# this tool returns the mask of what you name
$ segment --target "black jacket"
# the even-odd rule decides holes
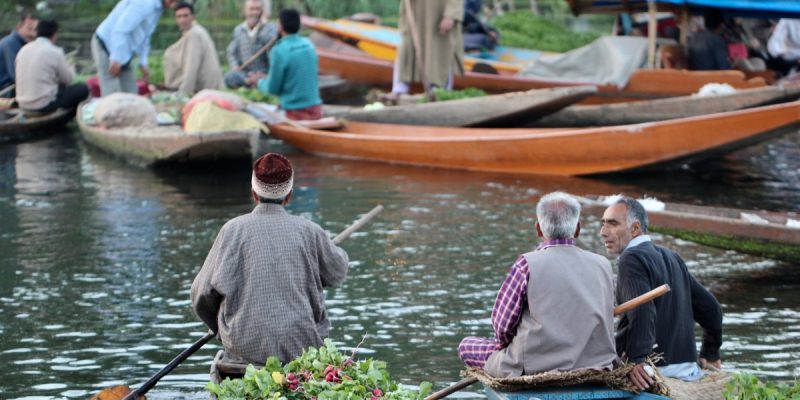
[[[704,331],[700,356],[711,361],[720,359],[719,350],[722,340],[722,309],[714,296],[691,276],[684,262],[675,252],[656,245],[648,241],[626,250],[620,255],[616,297],[619,305],[663,284],[669,284],[671,291],[665,295],[622,315],[618,323],[616,340],[617,351],[621,356],[625,354],[630,361],[638,363],[651,353],[663,353],[663,360],[657,364],[664,365],[698,361],[694,332],[694,322],[698,322]]]

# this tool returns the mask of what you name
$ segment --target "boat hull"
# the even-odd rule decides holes
[[[75,115],[75,109],[59,109],[54,112],[42,116],[19,118],[17,113],[7,119],[0,121],[0,143],[33,139],[50,133],[55,129],[62,127]],[[0,111],[0,113],[8,113],[5,111]]]
[[[260,132],[256,129],[213,132],[186,133],[178,126],[127,129],[106,129],[86,124],[81,120],[79,112],[77,119],[81,135],[86,141],[94,146],[134,164],[146,166],[164,163],[193,162],[248,158],[253,158]]]
[[[610,127],[574,129],[532,129],[452,128],[359,123],[352,123],[340,131],[321,131],[278,125],[270,127],[273,135],[302,150],[317,154],[403,164],[469,170],[524,174],[579,175],[611,173],[650,168],[662,168],[695,161],[751,144],[796,129],[800,123],[800,101],[783,104],[668,121]]]

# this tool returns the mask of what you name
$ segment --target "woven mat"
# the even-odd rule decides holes
[[[701,380],[692,382],[685,382],[677,379],[669,378],[665,378],[665,383],[668,387],[673,399],[678,400],[716,400],[723,399],[723,392],[725,388],[725,384],[731,379],[731,375],[723,372],[712,372]]]
[[[627,374],[635,366],[631,364],[609,371],[588,369],[563,372],[554,371],[509,378],[494,378],[481,369],[472,368],[461,372],[462,376],[476,378],[486,386],[499,391],[511,392],[546,387],[560,387],[587,384],[599,384],[615,389],[620,389],[638,393],[639,391],[628,382]],[[670,395],[669,389],[661,383],[663,379],[660,375],[656,377],[657,382],[648,392],[666,396]]]

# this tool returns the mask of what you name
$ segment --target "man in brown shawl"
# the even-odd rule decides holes
[[[181,1],[176,7],[174,12],[176,23],[181,31],[181,37],[177,42],[167,48],[164,53],[164,72],[165,86],[170,89],[177,90],[189,95],[192,95],[203,89],[223,89],[223,78],[215,46],[207,30],[195,21],[193,5]]]
[[[310,346],[320,347],[330,330],[325,304],[324,288],[338,286],[344,281],[348,270],[348,256],[344,250],[336,246],[326,232],[318,225],[304,218],[288,214],[284,207],[292,197],[293,171],[290,161],[280,154],[268,153],[254,162],[251,180],[253,200],[258,204],[252,212],[232,219],[223,226],[191,288],[191,299],[195,313],[214,331],[218,333],[225,349],[225,361],[263,365],[268,357],[275,356],[285,363],[300,355]]]
[[[464,58],[461,25],[464,13],[463,0],[410,0],[411,10],[418,35],[420,50],[424,63],[425,78],[431,86],[449,89],[452,85],[452,76],[455,72],[463,76],[464,70],[463,62]],[[410,16],[403,0],[400,7],[399,29],[401,33],[401,42],[395,64],[393,93],[408,93],[410,82],[422,82],[420,71],[422,67],[417,57],[412,36]]]

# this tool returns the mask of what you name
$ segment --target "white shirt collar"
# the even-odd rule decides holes
[[[646,242],[650,242],[651,240],[650,236],[648,235],[639,235],[631,240],[628,244],[625,249],[626,250]]]

